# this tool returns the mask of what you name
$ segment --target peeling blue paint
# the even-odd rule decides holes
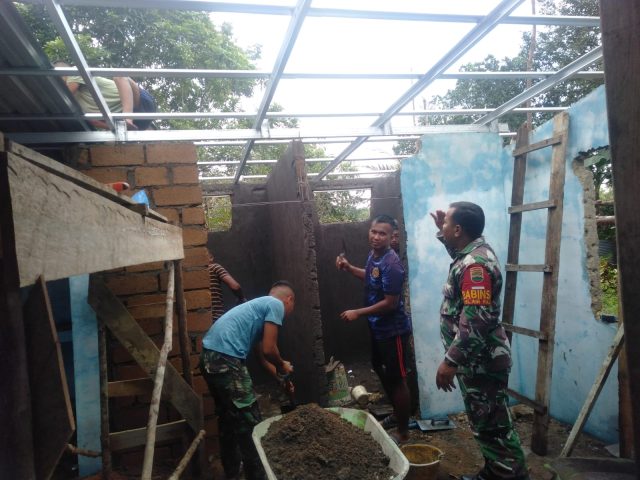
[[[507,211],[511,199],[512,147],[502,148],[502,138],[493,133],[435,134],[423,136],[421,153],[402,161],[401,183],[407,239],[411,303],[419,378],[422,416],[427,417],[460,411],[464,408],[460,395],[436,391],[434,378],[437,367],[444,355],[439,333],[440,292],[446,278],[450,259],[435,235],[436,229],[428,212],[446,208],[452,201],[469,200],[482,205],[486,216],[485,235],[504,266],[506,257],[509,222]],[[583,188],[572,169],[572,162],[579,152],[608,144],[604,87],[602,87],[570,108],[569,139],[567,146],[565,191],[551,406],[551,416],[568,423],[574,423],[612,342],[616,326],[603,324],[595,319],[591,307],[584,227]],[[586,431],[608,442],[617,442],[618,384],[615,366],[585,427]],[[515,318],[518,325],[538,330],[541,303],[542,277],[539,273],[520,273],[518,281]],[[514,335],[514,366],[510,380],[510,386],[530,397],[534,397],[537,351],[537,340]],[[520,263],[543,263],[547,211],[524,213],[520,254]],[[529,154],[524,202],[542,201],[548,199],[551,148]],[[548,122],[532,132],[531,143],[552,137],[552,123]]]

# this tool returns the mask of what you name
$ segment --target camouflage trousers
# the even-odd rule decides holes
[[[205,348],[201,354],[200,367],[215,403],[216,413],[218,417],[219,439],[221,461],[227,478],[235,478],[239,473],[241,460],[244,466],[245,478],[249,480],[261,480],[265,478],[264,470],[251,436],[254,426],[259,423],[262,419],[253,389],[253,383],[245,364],[242,360],[212,351]]]
[[[493,372],[487,372],[480,368],[466,368],[460,367],[457,376],[472,431],[485,459],[485,465],[482,471],[484,478],[500,480],[505,479],[528,478],[525,459],[519,437],[513,426],[508,404],[507,388],[509,371]]]

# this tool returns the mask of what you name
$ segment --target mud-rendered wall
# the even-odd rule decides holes
[[[283,357],[294,364],[295,371],[296,397],[299,402],[323,402],[326,395],[326,377],[324,373],[324,355],[316,265],[313,208],[311,204],[303,168],[298,164],[304,162],[303,147],[300,142],[294,142],[274,168],[267,181],[266,187],[236,186],[232,200],[233,204],[232,227],[229,232],[209,233],[209,244],[218,262],[225,266],[241,284],[248,298],[267,294],[270,285],[277,280],[286,280],[292,283],[296,291],[296,307],[293,315],[287,319],[279,335],[279,346]]]
[[[316,248],[318,263],[318,273],[323,322],[324,349],[328,360],[331,355],[342,361],[368,360],[370,349],[370,337],[366,319],[362,318],[354,322],[344,322],[338,315],[346,309],[358,308],[363,305],[364,295],[363,282],[348,274],[338,271],[335,267],[335,257],[343,251],[351,263],[356,266],[364,267],[370,249],[368,243],[369,221],[354,223],[316,224]],[[400,192],[399,176],[371,179],[367,186],[371,191],[371,218],[381,214],[391,215],[400,222],[401,242],[403,251],[404,230]],[[349,187],[346,182],[342,189]]]
[[[443,356],[438,327],[442,285],[446,279],[450,260],[441,244],[435,238],[435,228],[428,212],[438,208],[443,209],[452,201],[469,200],[482,205],[487,218],[485,236],[495,249],[501,263],[505,264],[508,233],[507,207],[511,197],[512,147],[502,148],[498,134],[442,134],[422,137],[423,149],[418,155],[404,161],[401,178],[407,237],[414,331],[421,396],[421,413],[425,417],[462,410],[459,393],[447,394],[436,390],[434,379],[437,367]],[[569,141],[567,145],[565,191],[551,406],[551,416],[573,424],[611,345],[616,326],[600,323],[592,312],[590,257],[591,240],[585,240],[585,215],[583,186],[574,172],[572,162],[579,152],[608,144],[604,89],[600,88],[569,109],[570,120]],[[613,443],[617,438],[617,369],[614,367],[584,430]],[[514,365],[509,385],[530,397],[534,395],[538,344],[534,340],[514,335]],[[514,323],[527,328],[538,329],[542,280],[538,273],[519,274]],[[520,257],[520,263],[543,263],[547,212],[524,213]],[[524,202],[540,201],[548,197],[550,148],[529,154]],[[531,134],[532,143],[551,136],[552,126],[549,121]]]

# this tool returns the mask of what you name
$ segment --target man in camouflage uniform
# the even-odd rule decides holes
[[[439,231],[437,237],[443,242],[452,258],[448,279],[443,291],[444,298],[441,307],[441,335],[446,352],[445,357],[437,370],[436,381],[438,389],[451,392],[455,387],[452,378],[457,377],[473,433],[485,459],[485,466],[478,474],[463,476],[462,480],[529,480],[527,469],[519,437],[513,427],[508,405],[507,386],[511,363],[510,344],[500,320],[500,298],[502,279],[499,263],[491,247],[486,243],[482,234],[484,227],[484,213],[478,205],[468,202],[454,202],[446,213],[440,210],[431,214]]]
[[[239,476],[241,461],[244,465],[244,477],[248,480],[261,480],[265,478],[265,473],[251,437],[254,426],[262,420],[251,379],[245,363],[249,353],[254,350],[265,369],[280,381],[283,388],[293,394],[293,385],[288,378],[293,369],[290,363],[281,358],[277,345],[278,331],[286,316],[293,312],[295,301],[293,289],[288,282],[280,281],[272,286],[268,296],[260,297],[235,307],[220,317],[203,337],[200,367],[215,403],[220,439],[220,455],[226,479],[235,479]]]

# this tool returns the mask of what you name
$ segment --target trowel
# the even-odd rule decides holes
[[[447,430],[456,428],[455,423],[447,417],[433,417],[435,418],[420,420],[416,420],[416,422],[421,431],[430,431]]]

